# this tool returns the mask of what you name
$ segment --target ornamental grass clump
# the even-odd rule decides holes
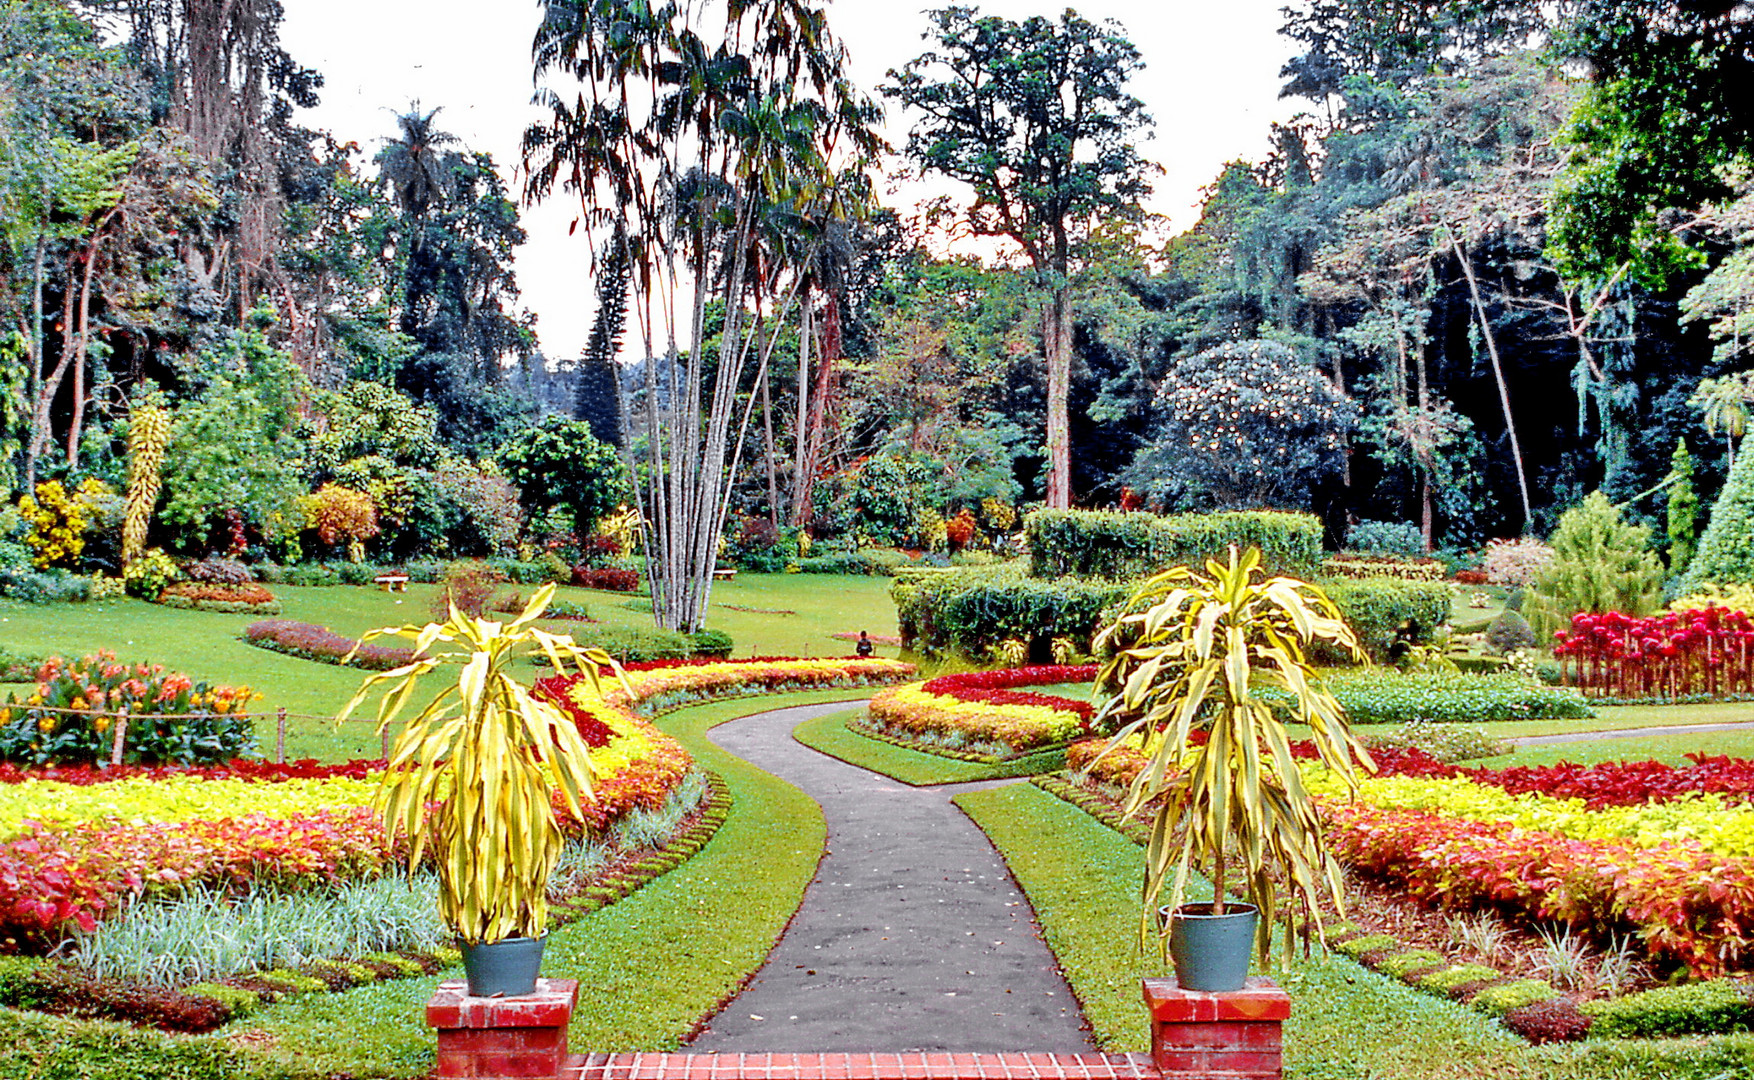
[[[1110,750],[1140,735],[1146,762],[1133,782],[1126,805],[1128,816],[1155,807],[1148,848],[1141,941],[1158,932],[1157,902],[1174,870],[1169,909],[1181,907],[1190,870],[1206,872],[1214,886],[1213,915],[1223,915],[1233,865],[1240,869],[1249,900],[1261,910],[1255,943],[1264,964],[1278,915],[1279,880],[1289,887],[1310,928],[1321,935],[1320,894],[1343,906],[1342,870],[1327,850],[1315,802],[1303,782],[1287,732],[1287,723],[1306,725],[1316,757],[1349,787],[1355,785],[1354,761],[1374,767],[1333,696],[1315,682],[1305,647],[1323,641],[1358,657],[1358,641],[1321,589],[1287,577],[1264,577],[1258,551],[1232,549],[1227,563],[1208,561],[1203,572],[1180,566],[1151,578],[1134,593],[1126,615],[1100,633],[1097,651],[1113,654],[1098,674],[1097,687],[1109,695],[1097,719],[1119,722]],[[1288,909],[1284,920],[1288,957],[1296,923]]]
[[[582,802],[592,799],[590,753],[575,724],[555,705],[535,697],[508,673],[533,653],[545,657],[559,674],[571,665],[595,686],[603,667],[614,669],[614,661],[600,651],[579,648],[569,636],[549,634],[535,625],[556,591],[552,584],[539,589],[525,611],[509,623],[476,618],[451,608],[447,622],[369,631],[361,641],[392,635],[414,642],[413,662],[370,677],[341,712],[343,720],[376,690],[383,688],[377,716],[380,733],[396,721],[423,680],[444,668],[443,686],[404,726],[394,745],[374,806],[389,836],[406,835],[413,866],[430,845],[440,884],[439,905],[442,918],[466,944],[490,943],[514,937],[540,937],[547,927],[547,885],[565,843],[553,793],[573,817],[584,817]]]

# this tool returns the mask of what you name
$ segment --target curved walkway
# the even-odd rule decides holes
[[[770,711],[727,723],[711,731],[712,741],[801,789],[823,806],[829,848],[788,930],[753,980],[691,1044],[694,1050],[801,1052],[815,1051],[884,1052],[912,1050],[1087,1052],[1092,1049],[1075,1000],[1044,943],[1024,895],[982,832],[949,801],[955,793],[991,784],[913,788],[810,750],[790,738],[795,724],[849,706],[843,702]]]
[[[1613,729],[1550,735],[1513,737],[1502,740],[1516,746],[1532,746],[1561,744],[1614,739],[1649,737],[1700,732],[1713,732],[1730,731],[1754,728],[1754,720],[1741,722],[1708,723],[1702,724],[1649,726],[1621,729]]]

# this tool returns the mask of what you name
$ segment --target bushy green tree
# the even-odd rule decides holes
[[[1699,500],[1693,485],[1694,461],[1684,438],[1677,442],[1671,457],[1671,475],[1675,478],[1668,491],[1666,511],[1666,526],[1669,542],[1669,568],[1672,576],[1685,572],[1695,552],[1698,535]]]
[[[1572,615],[1582,612],[1618,611],[1634,615],[1649,614],[1659,606],[1664,571],[1651,546],[1651,529],[1623,521],[1619,510],[1598,490],[1563,515],[1550,543],[1554,550],[1553,560],[1537,573],[1524,608],[1539,635],[1547,635],[1568,625]]]
[[[299,373],[288,355],[268,342],[265,328],[273,317],[258,311],[255,326],[231,334],[228,341],[198,356],[192,381],[201,388],[175,409],[163,470],[164,520],[177,528],[183,547],[204,549],[215,522],[228,511],[234,511],[266,537],[278,537],[294,524],[294,501],[305,491],[296,462],[297,445],[292,435]]]
[[[1709,520],[1684,579],[1682,596],[1703,584],[1754,583],[1754,454],[1743,453],[1737,460],[1723,489],[1713,506]]]
[[[1344,461],[1345,437],[1355,418],[1355,409],[1327,378],[1287,347],[1271,341],[1253,340],[1215,347],[1175,363],[1165,376],[1157,398],[1164,419],[1156,443],[1141,455],[1134,482],[1161,490],[1168,484],[1187,488],[1179,493],[1194,503],[1211,502],[1221,507],[1303,507],[1309,505],[1311,487],[1339,471]]]
[[[533,512],[560,509],[570,516],[577,536],[591,536],[598,521],[630,497],[623,464],[613,447],[595,438],[588,423],[552,416],[516,436],[502,450],[499,459],[509,480],[520,488],[522,506]]]

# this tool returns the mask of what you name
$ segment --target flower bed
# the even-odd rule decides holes
[[[159,595],[156,602],[169,607],[226,613],[263,614],[278,614],[281,608],[276,598],[264,586],[248,582],[236,584],[221,583],[183,582],[167,586]]]
[[[1448,576],[1446,565],[1436,559],[1390,554],[1367,554],[1344,552],[1324,559],[1321,569],[1323,576],[1338,578],[1363,579],[1378,577],[1393,577],[1415,581],[1442,581]]]
[[[162,665],[120,664],[112,652],[103,651],[73,662],[51,656],[37,672],[36,684],[22,702],[14,693],[0,710],[0,761],[45,765],[91,763],[109,759],[113,746],[113,715],[125,710],[129,718],[123,758],[128,763],[172,762],[194,764],[229,760],[254,749],[253,725],[244,711],[258,696],[248,686],[233,687],[193,682],[187,675],[166,672]]]
[[[364,644],[317,625],[289,620],[264,620],[248,625],[241,639],[252,646],[322,663],[339,664],[351,654],[351,664],[367,670],[389,670],[410,663],[413,657],[412,650],[374,644]]]
[[[594,692],[589,680],[576,676],[559,676],[538,681],[537,687],[550,700],[574,710],[587,743],[599,734],[591,719],[607,707],[648,715],[719,697],[889,685],[911,676],[917,670],[911,664],[885,659],[809,659],[770,657],[731,661],[708,659],[667,660],[627,665],[621,679],[605,677],[600,695]]]
[[[1500,821],[1474,821],[1425,812],[1395,810],[1329,800],[1324,807],[1332,848],[1352,868],[1403,888],[1410,895],[1454,909],[1491,908],[1587,928],[1598,934],[1635,930],[1652,957],[1701,976],[1749,969],[1754,953],[1754,859],[1718,856],[1687,840],[1640,845],[1623,841],[1584,841]]]
[[[1093,709],[1089,703],[1052,695],[1020,692],[1015,688],[1090,681],[1096,674],[1096,665],[1046,665],[945,676],[900,687],[875,695],[867,707],[871,725],[885,736],[900,739],[927,751],[976,751],[993,758],[1008,758],[1064,743],[1088,732]]]
[[[1616,612],[1574,615],[1570,631],[1556,632],[1553,654],[1560,663],[1562,679],[1581,688],[1586,695],[1622,699],[1720,698],[1754,693],[1754,619],[1744,612],[1712,606],[1639,618]]]
[[[175,893],[196,883],[233,889],[254,886],[305,888],[379,874],[403,863],[404,853],[389,843],[369,806],[382,762],[357,762],[328,769],[326,775],[299,776],[302,766],[209,771],[171,778],[160,772],[138,771],[104,782],[85,772],[72,779],[21,779],[0,791],[0,828],[9,838],[0,843],[0,934],[40,948],[50,946],[73,925],[89,929],[127,900]],[[601,835],[634,809],[657,810],[692,767],[692,758],[676,741],[634,715],[607,716],[612,734],[591,756],[599,780],[583,820],[562,813],[562,829],[570,836]],[[32,812],[48,795],[56,801],[52,812]]]
[[[1592,934],[1637,933],[1654,961],[1702,976],[1754,969],[1754,808],[1743,804],[1754,762],[1698,756],[1692,765],[1676,768],[1650,764],[1586,767],[1571,765],[1506,769],[1457,769],[1414,750],[1377,754],[1380,774],[1361,782],[1358,800],[1349,801],[1312,769],[1305,776],[1319,793],[1332,847],[1349,866],[1426,902],[1463,910],[1488,909],[1587,928]],[[1129,783],[1145,759],[1124,745],[1098,762],[1090,775],[1117,787]],[[1105,744],[1091,739],[1068,749],[1068,766],[1087,769]]]

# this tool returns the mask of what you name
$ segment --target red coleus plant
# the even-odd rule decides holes
[[[1093,716],[1095,710],[1088,702],[1059,696],[1013,692],[1016,687],[1086,682],[1095,678],[1097,665],[1037,665],[1026,667],[973,672],[943,676],[926,681],[921,688],[926,692],[968,702],[1041,706],[1075,714],[1086,722]]]
[[[1597,696],[1669,698],[1702,694],[1716,696],[1754,692],[1754,620],[1747,613],[1716,606],[1639,618],[1618,612],[1577,614],[1569,630],[1556,631],[1553,650],[1566,680]]]

